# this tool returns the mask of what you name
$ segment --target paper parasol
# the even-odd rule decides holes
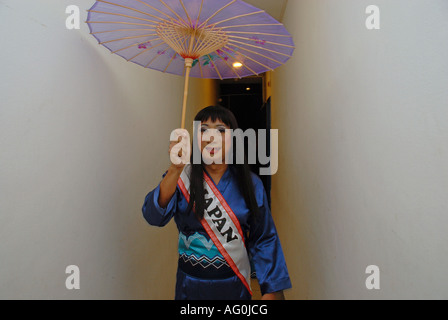
[[[169,73],[185,76],[185,87],[182,112],[182,128],[185,128],[185,120],[189,77],[221,79],[246,77],[252,75],[257,75],[276,68],[285,63],[291,56],[294,50],[293,39],[284,26],[265,12],[240,0],[97,0],[89,11],[87,21],[92,35],[105,47],[127,60],[145,67]]]

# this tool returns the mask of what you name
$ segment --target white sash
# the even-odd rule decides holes
[[[207,233],[226,261],[250,293],[252,294],[250,286],[250,264],[249,259],[245,245],[243,233],[239,222],[236,216],[224,198],[208,175],[204,171],[205,187],[205,207],[204,218],[201,223]],[[190,181],[191,165],[186,165],[178,181],[178,185],[186,199],[188,203],[190,199],[189,191]]]

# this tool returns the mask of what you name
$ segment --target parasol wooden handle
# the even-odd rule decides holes
[[[185,59],[186,73],[185,78],[184,93],[183,104],[182,117],[181,128],[185,130],[186,111],[188,94],[189,80],[190,72],[192,67],[193,61],[193,59],[187,58]]]

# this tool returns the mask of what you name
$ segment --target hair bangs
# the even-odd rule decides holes
[[[231,129],[237,129],[238,125],[234,116],[229,110],[223,107],[219,106],[209,106],[199,112],[195,118],[195,122],[196,121],[204,122],[210,119],[212,122],[216,122],[218,120],[222,121],[226,125]]]

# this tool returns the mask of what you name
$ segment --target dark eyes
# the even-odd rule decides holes
[[[217,130],[221,133],[225,133],[226,129],[222,128],[221,128]],[[201,133],[205,133],[203,132],[207,131],[207,128],[201,128]]]

